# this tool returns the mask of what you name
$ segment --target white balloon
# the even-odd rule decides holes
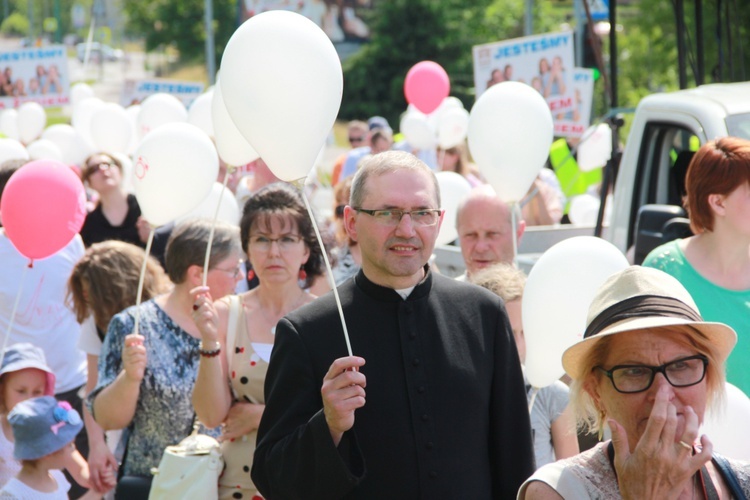
[[[455,223],[456,215],[458,207],[461,202],[470,192],[472,187],[468,180],[458,173],[447,171],[435,173],[439,185],[441,197],[441,204],[445,212],[438,236],[436,241],[436,245],[445,245],[455,240],[458,236]]]
[[[122,166],[122,186],[125,191],[132,194],[135,194],[135,190],[133,180],[133,162],[130,156],[121,152],[115,152],[110,155],[118,160],[119,160]]]
[[[0,138],[0,164],[9,160],[28,160],[29,156],[28,152],[24,146],[17,140],[9,138]]]
[[[585,171],[590,171],[596,168],[603,167],[611,157],[612,145],[612,134],[609,125],[605,124],[600,124],[594,127],[590,127],[584,133],[577,150],[577,160],[580,170]]]
[[[201,129],[187,123],[167,123],[150,132],[141,142],[136,151],[134,170],[134,184],[136,196],[145,219],[155,226],[160,226],[187,214],[201,203],[210,193],[219,171],[219,159],[212,141]]]
[[[164,93],[157,93],[149,96],[141,103],[141,107],[137,119],[137,133],[139,138],[142,139],[150,132],[168,123],[183,122],[187,122],[187,111],[181,101],[172,95]]]
[[[94,142],[91,133],[91,121],[94,114],[106,104],[100,99],[96,97],[90,97],[79,102],[73,110],[71,124],[81,137],[94,149]]]
[[[47,118],[44,108],[39,104],[35,102],[26,102],[18,108],[17,124],[20,139],[22,143],[29,144],[40,136],[46,124]]]
[[[62,161],[67,164],[72,165],[81,165],[89,155],[94,153],[93,147],[71,126],[66,124],[56,124],[46,128],[42,134],[42,139],[50,140],[59,148],[62,154]]]
[[[7,109],[0,113],[0,132],[8,138],[19,140],[20,138],[17,121],[18,117],[18,111],[15,109]]]
[[[82,101],[87,98],[96,96],[95,95],[94,91],[87,83],[80,82],[73,85],[70,89],[70,98],[72,107],[74,108]]]
[[[223,183],[215,182],[208,197],[203,200],[198,206],[183,217],[177,220],[177,224],[191,218],[207,218],[213,220],[215,215],[220,220],[234,225],[238,225],[240,220],[240,209],[236,199],[229,188],[224,189]],[[217,205],[219,208],[218,215],[216,215]]]
[[[427,116],[428,121],[436,130],[439,128],[439,124],[442,118],[442,114],[447,111],[453,109],[464,109],[462,101],[456,97],[452,96],[448,96],[443,100],[438,108]],[[418,110],[413,105],[409,104],[407,110]]]
[[[595,225],[598,217],[598,213],[600,206],[600,200],[595,196],[587,193],[573,197],[570,202],[569,217],[573,224],[582,225]]]
[[[746,461],[750,460],[750,428],[747,424],[750,420],[750,400],[744,392],[730,383],[726,383],[726,406],[717,411],[710,407],[706,411],[701,432],[710,438],[715,451],[723,455],[734,459]]]
[[[126,113],[131,124],[132,133],[131,137],[131,141],[127,150],[128,154],[133,154],[140,140],[137,130],[137,124],[139,115],[141,110],[141,105],[139,104],[129,106],[125,109]]]
[[[467,136],[469,120],[469,114],[464,108],[451,108],[441,112],[438,128],[438,145],[443,149],[448,149],[463,143]]]
[[[437,140],[435,131],[432,127],[424,114],[416,110],[407,112],[401,120],[399,130],[404,136],[410,147],[419,150],[427,150],[435,148]]]
[[[472,108],[469,121],[468,142],[472,157],[489,183],[494,187],[500,198],[507,202],[519,201],[524,197],[548,157],[553,138],[553,123],[550,110],[544,98],[530,86],[519,82],[504,82],[491,87],[482,94]]]
[[[221,86],[217,84],[213,93],[212,100],[212,119],[215,136],[214,134],[217,151],[222,160],[229,165],[235,166],[244,165],[258,159],[259,155],[240,132],[232,120],[226,108],[223,98]]]
[[[522,300],[522,320],[527,349],[526,362],[526,374],[530,383],[536,387],[545,387],[561,377],[564,372],[561,359],[564,351],[582,338],[585,329],[588,310],[598,288],[613,274],[627,267],[627,259],[614,245],[602,239],[590,236],[580,236],[564,240],[548,249],[535,264],[528,277]]]
[[[90,133],[93,143],[97,150],[103,151],[108,153],[127,152],[132,140],[133,132],[133,128],[127,113],[123,107],[115,103],[107,103],[95,111],[92,116],[90,122]]]
[[[222,59],[220,85],[227,110],[238,129],[278,178],[289,181],[306,177],[335,122],[341,102],[343,86],[343,76],[339,57],[329,37],[313,22],[301,15],[287,11],[275,10],[255,15],[243,23],[234,33],[226,46]]]
[[[188,110],[188,122],[198,127],[206,133],[209,137],[213,138],[215,135],[212,117],[212,106],[213,90],[209,90],[201,95],[193,101]]]
[[[32,160],[49,159],[63,162],[63,156],[59,147],[51,141],[47,139],[39,139],[27,145],[27,150],[31,161]]]

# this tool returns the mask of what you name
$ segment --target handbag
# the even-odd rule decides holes
[[[221,453],[220,445],[217,440],[209,436],[198,433],[198,423],[197,418],[193,429],[193,433],[176,445],[166,447],[157,469],[151,469],[154,476],[149,495],[149,500],[169,500],[177,498],[181,499],[212,500],[218,499],[218,479],[223,470],[224,462]]]

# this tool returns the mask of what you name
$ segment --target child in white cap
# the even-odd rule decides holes
[[[0,366],[0,488],[21,471],[22,465],[14,456],[14,434],[9,416],[18,404],[32,398],[43,396],[53,396],[55,389],[55,375],[47,365],[43,351],[30,343],[17,343],[6,348]],[[88,465],[79,452],[74,449],[63,468],[67,469],[79,485],[90,488]],[[84,498],[98,498],[102,495],[88,495]]]
[[[8,416],[15,439],[14,458],[22,464],[20,472],[6,484],[0,492],[0,498],[31,500],[42,499],[66,499],[70,485],[61,471],[69,461],[76,449],[73,441],[83,427],[80,415],[65,401],[58,402],[53,396],[42,396],[18,402]]]

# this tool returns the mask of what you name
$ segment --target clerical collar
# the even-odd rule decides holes
[[[419,299],[427,295],[431,287],[432,275],[429,264],[425,264],[424,268],[425,274],[422,280],[415,287],[400,290],[396,290],[392,288],[381,286],[369,280],[361,269],[355,277],[355,282],[358,287],[368,295],[376,299],[384,301],[395,302],[405,300],[411,301]],[[401,293],[407,292],[405,298]]]

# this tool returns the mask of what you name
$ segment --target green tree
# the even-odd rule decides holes
[[[204,60],[206,35],[204,21],[204,0],[155,0],[151,1],[135,0],[124,0],[124,7],[128,17],[127,28],[130,34],[144,36],[147,51],[164,46],[171,46],[178,49],[182,61]],[[215,57],[218,62],[228,41],[236,27],[236,0],[213,0],[214,30],[216,52]]]

